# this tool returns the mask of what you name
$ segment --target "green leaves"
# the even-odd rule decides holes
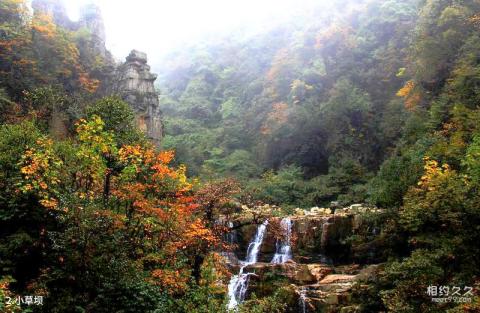
[[[103,128],[107,131],[115,133],[115,141],[118,147],[124,144],[129,144],[140,141],[143,137],[139,130],[136,128],[135,121],[135,115],[128,103],[114,96],[105,97],[92,104],[86,108],[86,117],[91,118],[97,116],[101,118],[104,124]]]

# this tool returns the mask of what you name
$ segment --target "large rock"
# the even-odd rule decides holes
[[[123,99],[131,105],[135,112],[138,127],[152,140],[155,145],[159,146],[163,133],[163,124],[161,118],[161,112],[159,106],[158,94],[155,90],[154,83],[157,77],[156,75],[150,72],[150,67],[147,63],[147,54],[133,49],[124,63],[117,67],[115,76],[116,80],[114,83],[112,92],[119,95]]]
[[[130,104],[136,115],[137,126],[158,146],[163,135],[163,127],[159,105],[158,95],[155,90],[154,85],[157,76],[150,72],[150,67],[147,63],[147,57],[145,53],[133,50],[123,63],[117,65],[105,45],[106,40],[104,22],[99,7],[93,4],[86,5],[82,8],[80,18],[78,22],[71,21],[68,17],[64,4],[59,0],[33,0],[32,5],[35,14],[44,14],[50,16],[57,25],[71,31],[76,31],[80,29],[85,29],[89,31],[90,35],[88,39],[80,39],[79,49],[88,54],[93,53],[97,56],[101,56],[103,61],[102,75],[100,79],[102,83],[97,91],[97,96],[104,96],[114,94],[119,96]],[[60,114],[52,119],[51,124],[55,126],[53,134],[65,135],[64,127],[66,122],[64,117]]]
[[[348,282],[352,282],[355,280],[356,276],[356,275],[336,274],[331,274],[322,279],[319,283],[320,284],[329,284],[342,282],[343,283]]]
[[[106,34],[105,29],[104,22],[100,8],[96,4],[91,3],[86,5],[82,7],[79,21],[78,25],[83,28],[88,29],[91,35],[90,44],[92,49],[98,53],[103,57],[109,61],[114,61],[110,53],[106,48]]]
[[[314,277],[316,281],[318,281],[322,280],[322,279],[333,271],[332,267],[329,266],[324,264],[318,264],[315,263],[311,264],[307,264],[307,267],[310,274]]]

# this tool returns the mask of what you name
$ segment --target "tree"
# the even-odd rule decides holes
[[[114,132],[116,135],[118,145],[129,144],[140,141],[142,137],[136,128],[135,121],[135,114],[129,104],[119,98],[114,96],[105,97],[97,101],[86,108],[86,114],[88,118],[90,118],[95,115],[100,117],[105,122],[105,130]]]

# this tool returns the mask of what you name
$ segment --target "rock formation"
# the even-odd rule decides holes
[[[68,17],[67,12],[65,7],[62,3],[57,0],[32,0],[32,7],[35,14],[39,13],[48,15],[52,17],[55,24],[64,28],[72,30],[76,29],[77,27],[76,23],[71,21]]]
[[[89,41],[92,48],[104,58],[108,60],[114,61],[110,53],[106,48],[106,35],[104,23],[101,11],[99,7],[93,4],[89,4],[82,7],[79,21],[78,22],[78,27],[84,28],[90,31],[91,37]]]
[[[163,135],[163,125],[161,119],[161,112],[159,108],[159,104],[158,95],[154,87],[154,82],[158,76],[150,72],[150,67],[147,63],[147,57],[145,53],[133,50],[126,59],[126,62],[117,67],[116,76],[116,81],[113,92],[117,94],[124,100],[130,104],[136,113],[137,124],[156,145],[158,145]]]
[[[230,257],[228,263],[232,273],[236,273],[242,265],[242,273],[250,278],[248,288],[245,294],[247,301],[253,293],[258,297],[267,297],[280,290],[283,300],[290,306],[288,312],[356,312],[358,309],[353,298],[355,288],[367,288],[368,284],[378,276],[378,272],[382,270],[381,261],[372,254],[365,257],[358,254],[354,244],[349,243],[348,238],[362,229],[372,229],[372,236],[378,239],[379,235],[374,226],[363,214],[380,214],[381,210],[360,205],[353,205],[347,208],[313,208],[308,211],[297,209],[294,216],[287,217],[291,222],[291,232],[293,258],[279,263],[272,262],[272,256],[275,252],[276,231],[273,226],[278,222],[279,217],[268,217],[270,227],[266,229],[256,263],[243,264]],[[242,251],[247,251],[255,232],[258,227],[249,212],[257,209],[243,207],[237,219],[232,222],[236,226],[235,255],[242,257]],[[276,207],[264,205],[258,208],[263,211],[276,209]],[[374,247],[369,247],[369,252],[374,252]]]
[[[32,5],[35,14],[46,14],[52,17],[56,24],[71,31],[76,31],[80,29],[87,29],[91,35],[89,39],[81,43],[80,52],[89,53],[93,51],[95,55],[101,55],[105,63],[101,88],[97,91],[99,96],[117,95],[130,104],[135,113],[138,127],[152,140],[155,145],[159,146],[163,133],[163,127],[159,105],[158,95],[155,90],[154,85],[157,76],[150,72],[150,67],[147,63],[147,57],[145,53],[133,50],[126,59],[124,63],[116,64],[112,56],[105,46],[106,39],[104,23],[99,7],[93,4],[86,5],[82,8],[79,22],[72,22],[68,17],[64,6],[60,0],[33,0]]]

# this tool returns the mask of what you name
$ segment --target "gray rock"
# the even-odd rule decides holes
[[[136,50],[132,50],[125,62],[117,67],[113,84],[112,93],[117,94],[124,100],[129,103],[135,112],[138,127],[153,141],[155,145],[159,146],[163,133],[163,124],[161,118],[162,114],[159,105],[158,95],[153,84],[157,76],[150,72],[150,67],[147,63],[147,54]]]
[[[102,85],[97,92],[98,96],[117,95],[130,104],[136,115],[136,121],[139,128],[145,132],[155,145],[159,146],[163,133],[162,115],[159,106],[158,94],[153,86],[157,76],[150,72],[150,67],[147,63],[147,57],[146,53],[134,50],[130,53],[125,62],[117,66],[114,61],[112,56],[105,46],[105,28],[101,12],[98,6],[91,4],[86,5],[82,9],[80,18],[78,22],[71,21],[68,17],[64,4],[59,0],[33,0],[32,5],[35,14],[45,14],[51,16],[56,24],[70,31],[74,31],[84,28],[90,32],[91,38],[83,43],[82,48],[93,51],[104,58],[105,63],[104,76],[102,80]],[[61,115],[51,123],[56,127],[55,131],[61,131]]]

